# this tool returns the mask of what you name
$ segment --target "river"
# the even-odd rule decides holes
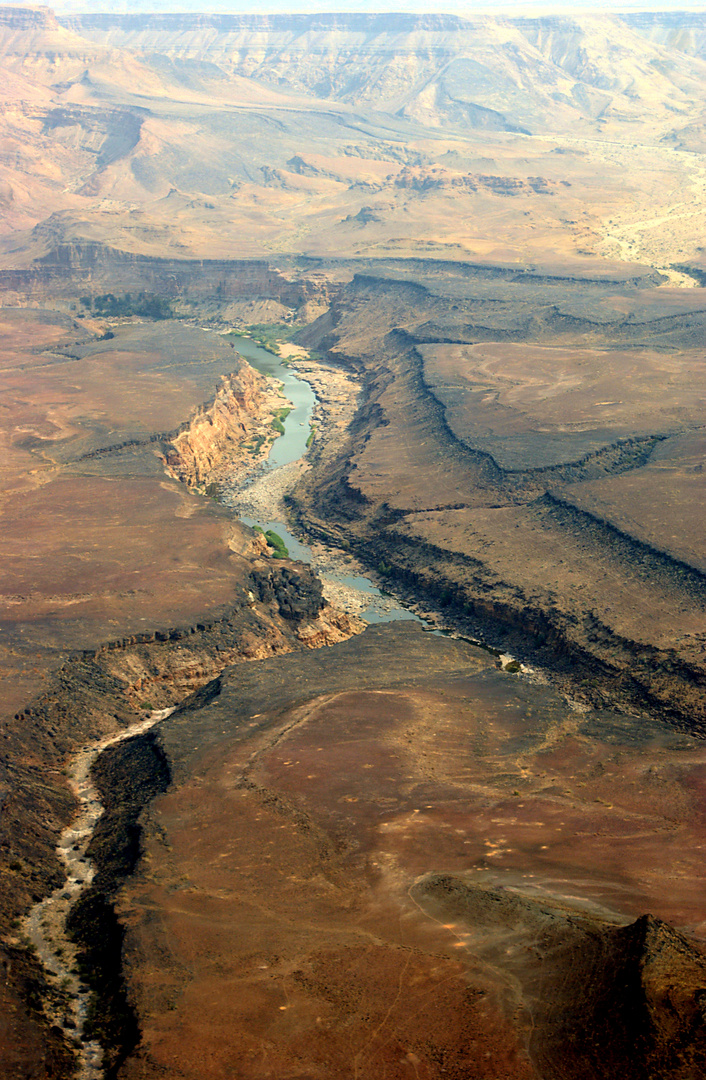
[[[77,1080],[103,1080],[103,1054],[99,1043],[84,1036],[92,996],[76,971],[77,949],[67,936],[66,923],[70,909],[93,880],[95,869],[86,852],[103,808],[90,774],[97,757],[108,747],[142,733],[172,712],[173,708],[156,712],[125,730],[84,747],[72,760],[68,769],[69,782],[79,804],[78,815],[62,833],[56,851],[66,869],[64,884],[33,907],[23,922],[23,934],[44,967],[52,990],[44,1003],[48,1021],[63,1028],[77,1049]],[[369,623],[418,618],[362,574],[342,567],[341,562],[350,557],[330,554],[322,548],[316,551],[293,535],[280,517],[253,516],[247,513],[255,486],[264,486],[267,492],[280,488],[279,477],[284,478],[287,467],[300,460],[306,452],[316,398],[309,383],[295,376],[280,359],[247,339],[240,340],[238,349],[257,370],[280,381],[293,408],[284,421],[285,433],[275,440],[265,467],[242,491],[234,487],[223,500],[249,525],[273,530],[281,536],[293,558],[314,565],[323,580],[338,589],[336,602],[348,600],[355,613]],[[271,505],[281,507],[281,497],[274,496]]]
[[[306,453],[312,414],[317,399],[309,382],[295,375],[281,359],[247,338],[241,338],[235,347],[257,371],[281,381],[284,393],[293,406],[284,423],[284,434],[275,440],[266,463],[261,472],[241,489],[224,485],[223,500],[247,525],[273,531],[282,537],[291,557],[314,567],[337,604],[369,623],[407,619],[423,622],[394,598],[380,589],[357,568],[346,569],[346,554],[336,555],[320,547],[314,549],[292,534],[286,522],[276,515],[281,512],[280,485],[275,474],[301,459]],[[278,509],[267,516],[261,508],[268,503]]]
[[[49,1022],[60,1026],[73,1041],[77,1052],[77,1080],[103,1080],[104,1072],[102,1046],[84,1036],[92,997],[76,970],[77,950],[66,934],[67,915],[84,890],[90,886],[95,872],[87,851],[103,808],[90,774],[98,755],[110,746],[144,732],[175,710],[168,709],[153,713],[120,732],[86,746],[69,762],[68,779],[79,804],[78,815],[61,835],[56,851],[66,870],[65,883],[33,907],[23,922],[24,935],[44,967],[51,990],[43,1004]],[[276,531],[285,542],[292,558],[313,565],[329,590],[333,590],[336,603],[369,623],[407,619],[425,622],[380,589],[357,568],[348,554],[332,552],[321,546],[314,549],[293,535],[281,517],[247,513],[252,506],[271,505],[281,512],[281,495],[290,481],[288,470],[305,455],[316,397],[308,381],[296,377],[281,360],[248,339],[241,339],[237,349],[257,370],[280,381],[293,408],[284,422],[285,433],[274,441],[268,460],[256,477],[242,488],[225,485],[224,500],[246,524]],[[259,488],[257,499],[252,494]]]

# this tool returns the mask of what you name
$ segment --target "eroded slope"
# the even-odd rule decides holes
[[[703,393],[703,299],[694,289],[687,308],[666,293],[606,282],[535,281],[528,275],[507,283],[477,279],[448,273],[403,280],[358,277],[329,315],[307,331],[306,340],[322,342],[364,377],[368,395],[336,466],[304,478],[295,501],[304,524],[357,547],[372,565],[413,590],[421,588],[433,607],[444,607],[495,643],[528,649],[584,681],[584,691],[611,694],[665,711],[678,722],[702,731],[704,678],[703,477],[700,440]]]
[[[193,15],[90,15],[61,23],[48,11],[0,10],[0,62],[3,72],[3,131],[8,150],[0,203],[3,264],[22,267],[60,242],[98,242],[132,253],[177,257],[260,257],[266,252],[471,257],[518,265],[541,263],[549,253],[557,266],[596,270],[599,262],[645,262],[664,269],[678,285],[694,285],[702,257],[698,244],[704,226],[703,111],[704,61],[669,41],[652,43],[612,16],[542,20],[395,16],[252,17]]]

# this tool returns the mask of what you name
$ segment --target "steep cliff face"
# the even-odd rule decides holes
[[[537,378],[539,367],[528,359],[533,339],[561,341],[562,348],[540,354],[567,359],[573,346],[566,329],[553,331],[543,314],[526,318],[521,364],[510,374],[512,323],[501,313],[505,295],[500,289],[496,309],[450,289],[446,312],[457,321],[452,331],[431,319],[413,329],[415,319],[438,302],[415,285],[404,300],[400,282],[391,283],[389,307],[385,310],[385,286],[379,277],[365,292],[364,318],[351,320],[352,297],[363,281],[357,277],[327,317],[301,337],[310,348],[324,347],[365,373],[366,397],[335,460],[319,463],[315,446],[310,468],[293,494],[300,522],[316,536],[335,536],[416,598],[422,595],[448,619],[468,619],[463,631],[526,657],[531,653],[593,702],[621,702],[648,709],[690,732],[705,732],[703,528],[692,517],[695,486],[703,475],[702,450],[687,458],[688,440],[676,437],[681,425],[700,423],[684,411],[693,399],[694,366],[688,348],[693,331],[684,319],[656,319],[641,326],[640,379],[625,376],[632,358],[608,323],[601,325],[601,360],[614,362],[616,394],[602,404],[631,410],[612,419],[603,411],[603,431],[595,430],[597,449],[587,455],[579,440],[592,433],[579,416],[572,432],[568,404],[561,409],[562,429],[554,440],[544,419],[536,427],[536,441],[522,437],[522,459],[506,457],[514,438],[507,427],[489,455],[482,447],[482,426],[491,425],[495,437],[522,397],[526,417],[536,390],[520,391],[523,365]],[[648,348],[669,325],[674,356],[681,345],[684,382],[673,419],[666,420],[664,378],[659,374],[643,405],[627,394],[645,387]],[[514,399],[495,407],[486,352],[476,397],[465,382],[482,335],[493,337],[502,359],[502,379],[512,379]],[[465,350],[441,409],[439,386],[431,377],[430,351],[418,345],[420,336],[437,341],[438,357],[448,348]],[[661,466],[650,459],[666,437],[666,423],[673,424],[675,455],[666,498],[660,495]],[[583,385],[591,406],[584,414],[592,424],[594,403],[610,396],[587,389],[590,368],[579,362],[573,370],[571,397],[577,403]],[[386,332],[386,317],[404,327],[428,362],[415,370],[414,349],[402,355],[404,335]],[[574,288],[600,317],[599,285]],[[462,439],[449,422],[450,402],[470,423]],[[479,311],[466,335],[458,313],[467,302]],[[577,345],[589,323],[573,317]],[[683,514],[679,536],[673,522],[676,513]],[[663,362],[663,352],[654,352],[655,371]],[[543,303],[552,287],[542,283]],[[596,484],[601,497],[589,501]]]
[[[53,11],[47,7],[36,7],[30,8],[14,6],[0,8],[0,26],[19,31],[35,29],[55,29],[58,25]]]
[[[244,362],[238,371],[222,378],[220,386],[212,402],[199,410],[186,429],[176,437],[166,455],[165,461],[169,474],[192,487],[201,487],[217,481],[226,467],[232,468],[239,462],[249,461],[267,445],[267,440],[274,435],[271,425],[271,411],[281,404],[281,399],[268,383],[267,379]]]
[[[634,31],[652,42],[702,59],[706,58],[706,16],[704,12],[650,11],[623,14],[622,18]]]
[[[33,240],[45,251],[31,266],[0,271],[0,286],[37,298],[47,295],[75,297],[79,292],[98,293],[108,290],[117,295],[128,292],[134,295],[141,290],[172,298],[188,295],[190,299],[218,298],[224,301],[240,297],[276,299],[289,306],[295,307],[317,296],[320,290],[316,283],[291,281],[266,261],[258,259],[195,259],[150,257],[122,250],[94,241],[63,242],[64,219],[60,215],[48,218],[33,230]],[[141,118],[130,113],[130,125],[137,124]],[[47,122],[55,123],[57,114],[55,110]],[[113,125],[117,123],[115,112],[110,114]]]

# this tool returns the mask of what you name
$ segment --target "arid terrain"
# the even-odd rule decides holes
[[[706,17],[697,13],[569,16],[56,14],[47,8],[0,7],[0,517],[0,954],[0,1075],[11,1080],[233,1080],[698,1080],[706,1074],[706,742],[706,429]],[[344,604],[361,569],[428,620],[366,624],[325,600],[318,575],[239,521],[228,505],[251,477],[263,520],[281,516],[343,575],[331,595]],[[262,469],[288,407],[278,381],[260,374],[237,352],[240,333],[287,357],[318,395],[306,458],[275,475]],[[72,981],[47,971],[23,921],[34,904],[67,888],[73,903],[56,955],[82,986],[77,1006]],[[92,794],[75,781],[76,763],[99,748],[92,779],[105,810],[71,871],[62,853]]]

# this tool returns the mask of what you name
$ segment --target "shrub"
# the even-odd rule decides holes
[[[288,550],[282,538],[272,530],[267,530],[264,534],[268,544],[273,550],[273,558],[287,558],[289,554]]]
[[[273,415],[272,427],[281,435],[285,433],[283,422],[292,410],[287,406],[283,406],[277,410]]]
[[[93,298],[89,297],[81,297],[81,302],[84,306],[93,308],[95,314],[110,317],[138,315],[158,320],[169,319],[174,315],[170,301],[165,298],[142,292],[133,297],[129,292],[119,298],[111,293],[100,295]]]

